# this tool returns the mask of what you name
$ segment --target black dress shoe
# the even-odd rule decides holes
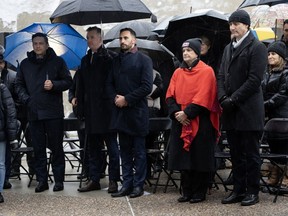
[[[221,203],[224,204],[230,204],[240,202],[244,199],[245,195],[244,194],[240,194],[235,192],[231,192],[229,196],[223,199],[222,199]]]
[[[254,205],[259,202],[259,196],[255,194],[247,194],[243,200],[241,201],[241,205],[244,206],[249,206]]]
[[[176,200],[181,203],[184,202],[189,202],[191,198],[191,196],[187,196],[183,195],[184,196],[181,196]]]
[[[114,197],[121,197],[126,196],[131,194],[132,190],[131,188],[123,188],[123,187],[116,193],[112,193],[111,196]]]
[[[118,192],[118,186],[117,181],[115,181],[111,180],[110,182],[109,180],[108,193],[114,193]]]
[[[135,187],[130,195],[130,198],[134,198],[142,196],[144,193],[144,191],[142,187]]]
[[[204,194],[194,194],[190,200],[189,202],[192,203],[198,203],[206,200],[206,195]]]
[[[48,183],[46,182],[39,182],[35,189],[36,194],[37,193],[42,192],[49,189]]]
[[[13,186],[12,185],[9,181],[10,180],[5,180],[4,182],[3,189],[9,189]]]
[[[87,185],[78,189],[79,192],[87,192],[95,190],[101,190],[101,187],[99,182],[95,182],[91,180],[87,183]]]
[[[56,182],[53,188],[53,190],[54,192],[61,191],[65,188],[64,187],[63,182]]]
[[[0,192],[0,203],[3,203],[4,202],[4,198],[2,194]]]

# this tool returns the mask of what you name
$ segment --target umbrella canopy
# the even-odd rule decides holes
[[[154,23],[142,21],[132,20],[134,21],[129,21],[120,23],[111,28],[105,35],[104,38],[104,42],[108,42],[113,40],[119,38],[119,36],[120,30],[127,27],[133,29],[136,33],[136,37],[139,38],[145,39],[153,32],[150,32],[154,29],[155,25]]]
[[[21,62],[25,58],[27,57],[27,52],[32,50],[32,34],[39,32],[47,34],[49,45],[52,49],[53,48],[57,55],[62,57],[65,61],[69,69],[75,69],[80,65],[81,59],[85,54],[87,50],[87,44],[86,39],[79,34],[76,30],[69,25],[65,24],[35,23],[21,30],[6,37],[6,43],[5,60],[17,67],[17,62]]]
[[[152,13],[145,5],[141,0],[70,0],[70,1],[62,1],[53,13],[50,18],[52,23],[63,23],[79,25],[84,25],[104,23],[122,22],[125,21],[139,19],[150,18],[152,15]]]
[[[214,10],[207,10],[207,11],[191,13],[191,14],[180,16],[170,21],[164,38],[162,42],[169,50],[171,50],[180,61],[182,60],[182,53],[181,46],[184,41],[190,38],[205,36],[209,38],[211,42],[211,49],[215,56],[219,57],[222,53],[224,48],[230,41],[230,33],[228,21],[228,17],[222,13],[218,11]]]
[[[261,41],[265,41],[271,39],[275,39],[275,32],[269,27],[258,27],[260,28],[251,29],[252,32],[256,38],[257,38]]]
[[[155,28],[154,27],[153,32],[157,33],[160,36],[164,36],[166,32],[167,28],[169,24],[169,21],[178,17],[181,17],[178,15],[173,15],[175,16],[171,16],[167,17],[157,24]]]
[[[266,5],[271,6],[284,3],[288,3],[288,0],[244,0],[239,7],[240,8],[248,7],[253,6]]]
[[[160,64],[164,61],[168,59],[172,59],[172,55],[173,55],[168,49],[162,46],[156,41],[152,41],[140,39],[137,39],[136,43],[139,51],[144,53],[148,55],[152,59],[154,68],[157,69]],[[114,40],[105,44],[106,48],[110,49],[114,51],[119,52],[120,50],[120,46],[119,39],[114,39]]]
[[[270,27],[277,28],[276,23],[277,25],[276,21],[280,19],[287,19],[288,17],[288,4],[278,4],[280,5],[270,6],[272,7],[266,6],[258,6],[252,9],[250,14],[251,20],[251,26],[255,28],[256,27]]]

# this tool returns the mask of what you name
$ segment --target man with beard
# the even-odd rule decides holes
[[[125,28],[120,30],[119,40],[121,49],[119,56],[114,59],[112,65],[112,69],[107,82],[107,93],[114,102],[115,111],[112,117],[111,126],[118,131],[119,135],[120,152],[122,163],[123,184],[121,190],[116,193],[112,193],[112,197],[120,197],[130,195],[131,198],[142,196],[144,192],[143,187],[146,175],[146,155],[145,138],[148,133],[149,115],[147,100],[147,95],[149,95],[152,90],[153,78],[153,67],[152,60],[147,56],[138,51],[136,43],[136,34],[134,30],[130,28]]]

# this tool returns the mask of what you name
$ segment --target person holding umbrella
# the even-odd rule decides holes
[[[63,136],[64,124],[63,119],[64,115],[63,100],[62,93],[72,85],[72,78],[64,60],[55,53],[53,49],[49,47],[48,38],[46,34],[38,32],[32,35],[32,42],[33,50],[27,53],[27,58],[21,61],[16,78],[16,91],[21,102],[27,106],[29,126],[31,134],[35,158],[35,165],[34,167],[38,184],[35,189],[36,193],[45,191],[49,189],[48,180],[47,162],[46,147],[52,150],[52,169],[54,176],[55,184],[52,191],[60,191],[64,189],[65,161],[63,147]]]
[[[242,206],[248,206],[253,205],[259,202],[258,194],[260,189],[260,173],[261,159],[259,153],[259,139],[264,126],[264,113],[263,98],[261,84],[267,63],[267,51],[265,45],[255,38],[253,34],[250,30],[250,16],[245,10],[237,10],[230,15],[229,22],[232,41],[225,47],[217,79],[218,87],[218,98],[223,110],[222,119],[222,129],[226,131],[228,143],[229,143],[232,162],[233,180],[234,185],[232,193],[222,200],[222,204],[228,204],[240,202]]]
[[[130,198],[134,198],[144,195],[144,190],[143,188],[146,175],[146,150],[145,143],[149,128],[149,113],[147,101],[147,96],[152,92],[153,78],[153,64],[151,58],[138,51],[136,43],[136,34],[134,30],[130,28],[125,28],[120,30],[119,40],[121,49],[118,57],[114,58],[107,83],[107,92],[111,100],[114,104],[114,110],[111,123],[112,128],[117,130],[119,134],[120,153],[122,162],[123,185],[120,191],[116,193],[112,193],[112,197],[120,197],[130,195]]]

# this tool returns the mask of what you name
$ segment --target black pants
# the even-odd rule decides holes
[[[48,178],[47,165],[47,161],[46,148],[50,149],[52,153],[52,169],[54,176],[55,182],[64,182],[65,166],[65,161],[63,147],[63,119],[53,119],[51,120],[45,120],[31,121],[29,122],[32,139],[33,149],[34,147],[35,162],[35,166],[34,166],[36,174],[37,181],[42,182],[47,182]]]
[[[258,194],[260,187],[260,172],[261,160],[259,152],[259,131],[242,131],[228,130],[227,133],[227,139],[230,146],[232,165],[233,176],[234,186],[233,191],[237,193],[243,193],[247,192],[249,194]]]
[[[181,177],[182,195],[185,196],[190,196],[190,197],[194,195],[204,195],[204,197],[206,193],[209,185],[210,177],[210,173],[208,172],[203,172],[192,170],[183,170],[185,171],[181,171]]]
[[[109,180],[118,181],[120,180],[119,149],[117,139],[117,134],[115,133],[105,133],[103,134],[87,134],[88,138],[89,152],[89,173],[91,180],[95,182],[99,182],[101,173],[103,173],[103,166],[105,165],[106,159],[102,156],[106,154],[102,152],[104,141],[106,145],[109,158],[109,167],[108,165]]]

